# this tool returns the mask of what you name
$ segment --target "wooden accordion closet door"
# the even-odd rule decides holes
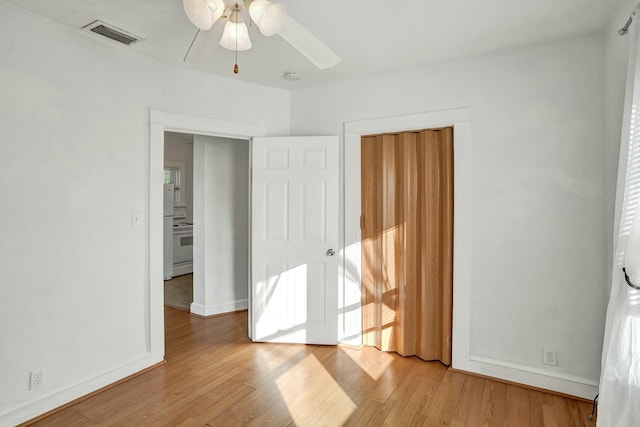
[[[453,128],[443,128],[363,137],[361,142],[362,156],[362,203],[363,341],[384,351],[394,351],[404,356],[415,355],[425,360],[439,360],[449,366],[451,362],[453,224]]]

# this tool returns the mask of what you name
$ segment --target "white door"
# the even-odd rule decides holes
[[[337,344],[338,292],[339,144],[338,137],[257,137],[253,139],[252,158],[252,228],[251,261],[252,267],[251,314],[252,340],[257,341],[320,344]]]

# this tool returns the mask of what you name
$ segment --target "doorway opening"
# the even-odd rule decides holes
[[[249,140],[171,132],[165,132],[164,157],[164,304],[204,317],[247,309],[249,262]]]

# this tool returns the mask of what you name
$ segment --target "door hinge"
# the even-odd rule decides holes
[[[364,216],[361,215],[360,220],[360,227],[362,231],[364,228]]]

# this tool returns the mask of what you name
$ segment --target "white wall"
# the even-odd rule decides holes
[[[605,240],[604,43],[601,33],[469,59],[418,67],[401,72],[368,77],[292,92],[292,134],[342,134],[344,122],[469,106],[471,117],[473,196],[469,203],[473,210],[473,220],[464,226],[472,229],[470,338],[471,360],[464,368],[588,397],[595,395],[598,380],[604,318],[607,253]],[[558,367],[542,364],[543,346],[558,349]],[[359,217],[345,218],[345,236],[353,235],[349,227],[357,230]],[[346,161],[346,177],[359,167],[358,162]],[[358,191],[353,181],[347,180],[345,194]],[[358,242],[347,239],[346,247]]]
[[[215,76],[163,65],[80,31],[62,27],[0,1],[0,147],[2,196],[0,254],[0,425],[14,425],[162,360],[162,354],[150,353],[149,316],[162,308],[149,305],[148,249],[149,187],[149,108],[264,125],[269,134],[289,134],[289,95],[287,91],[251,85]],[[46,368],[46,387],[28,391],[30,370]],[[142,212],[142,223],[132,227],[130,214],[133,210]]]
[[[194,135],[194,299],[190,311],[203,317],[247,308],[249,257],[249,140],[244,140]]]
[[[187,209],[187,216],[186,221],[193,222],[193,135],[189,134],[183,134],[171,132],[166,132],[164,139],[164,155],[165,165],[167,161],[184,165],[181,179],[184,181],[180,183],[181,202]]]

